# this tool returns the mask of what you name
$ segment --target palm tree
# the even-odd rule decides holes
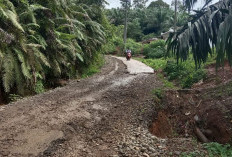
[[[232,22],[231,0],[223,0],[206,8],[207,4],[200,10],[198,12],[197,10],[195,15],[192,16],[191,21],[175,34],[171,34],[167,41],[168,45],[168,50],[173,52],[172,53],[177,56],[177,60],[181,59],[182,60],[186,60],[189,54],[190,49],[193,54],[195,61],[196,66],[200,66],[202,62],[205,62],[209,54],[212,54],[213,52],[212,48],[215,47],[217,55],[217,61],[218,65],[222,65],[226,56],[229,61],[231,65],[232,61],[232,25],[231,20]]]
[[[0,3],[0,65],[0,88],[4,87],[4,91],[7,93],[11,92],[23,95],[25,93],[23,89],[29,89],[29,91],[33,91],[37,84],[38,80],[46,80],[50,78],[70,77],[70,75],[74,76],[78,73],[73,73],[73,70],[77,72],[80,70],[80,63],[86,63],[83,65],[88,65],[94,59],[94,55],[98,53],[105,41],[105,29],[101,24],[105,23],[102,7],[105,2],[104,0],[93,1],[89,0],[85,1],[77,0],[39,0],[35,1],[23,0],[2,0]]]

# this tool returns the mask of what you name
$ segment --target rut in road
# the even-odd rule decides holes
[[[99,156],[122,155],[117,147],[118,143],[130,133],[128,130],[129,127],[140,128],[146,128],[151,119],[153,113],[152,111],[153,105],[151,91],[156,87],[160,86],[160,82],[156,81],[155,74],[149,74],[139,73],[136,75],[130,75],[126,69],[126,67],[120,60],[107,56],[105,64],[100,73],[79,82],[75,81],[71,81],[67,86],[60,88],[29,98],[27,98],[0,108],[0,156]]]

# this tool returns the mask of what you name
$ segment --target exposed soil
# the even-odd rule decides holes
[[[154,116],[155,106],[151,92],[154,88],[162,86],[156,78],[156,74],[148,74],[140,73],[136,75],[130,75],[127,71],[125,66],[121,61],[111,57],[106,57],[106,63],[99,74],[89,78],[78,81],[70,81],[67,86],[50,91],[45,93],[21,100],[15,103],[0,107],[0,156],[15,156],[20,157],[31,156],[42,156],[67,157],[72,156],[79,157],[92,156],[96,157],[113,156],[169,156],[169,151],[167,150],[168,140],[157,138],[148,132],[148,127],[151,123]],[[182,142],[181,147],[190,151],[194,149],[194,143],[189,142],[192,147],[186,148]]]
[[[200,82],[194,85],[193,89],[185,90],[170,90],[166,91],[159,106],[157,106],[155,119],[150,128],[150,131],[155,135],[162,137],[176,137],[180,138],[195,137],[202,142],[218,142],[223,144],[228,143],[232,144],[232,83],[231,78],[232,74],[232,70],[226,62],[224,68],[219,68],[217,72],[215,69],[215,65],[211,65],[207,67],[208,77]],[[178,150],[170,142],[170,147],[168,148]],[[157,130],[158,127],[161,130]]]

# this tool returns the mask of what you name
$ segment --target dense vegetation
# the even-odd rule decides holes
[[[109,25],[103,11],[104,0],[93,1],[91,0],[41,0],[34,1],[28,0],[1,0],[0,3],[0,85],[0,98],[2,93],[16,93],[22,95],[30,94],[37,92],[43,91],[45,83],[49,85],[53,83],[56,79],[62,78],[66,79],[75,77],[83,72],[83,69],[91,65],[99,56],[103,52],[102,47],[107,37],[107,30]]]
[[[147,8],[146,5],[147,0],[134,0],[133,2],[133,6],[130,6],[128,18],[128,38],[131,38],[137,41],[139,41],[160,36],[162,32],[166,32],[171,28],[173,27],[174,19],[174,12],[172,8],[166,3],[161,0],[155,1],[151,3]],[[114,8],[106,11],[109,18],[110,22],[116,26],[124,25],[125,19],[125,5],[122,5],[123,6],[119,8]],[[186,23],[188,19],[188,13],[184,10],[186,10],[184,6],[183,6],[181,2],[178,3],[177,26],[179,27]],[[125,4],[124,0],[121,0],[123,4],[123,1]]]
[[[211,0],[209,0],[201,9],[191,16],[189,23],[185,25],[178,31],[170,36],[168,42],[168,48],[176,57],[177,55],[177,60],[181,59],[182,60],[187,60],[190,52],[192,53],[195,61],[196,65],[200,66],[202,62],[205,62],[210,54],[211,56],[214,51],[212,51],[212,47],[216,48],[217,57],[217,61],[218,65],[223,65],[226,57],[231,65],[232,63],[232,55],[231,51],[232,47],[232,13],[231,0],[223,0],[211,5],[207,7]]]

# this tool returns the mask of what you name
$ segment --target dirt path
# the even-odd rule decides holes
[[[136,72],[137,75],[131,75],[127,72],[126,67],[120,60],[110,57],[106,57],[106,64],[100,73],[90,78],[79,81],[72,81],[66,86],[29,98],[24,99],[17,102],[0,108],[0,156],[58,156],[62,157],[75,156],[100,156],[147,156],[145,155],[155,156],[163,152],[165,148],[165,140],[160,140],[148,133],[147,125],[151,121],[153,105],[151,93],[153,89],[161,84],[155,80],[155,74],[145,74],[140,72]]]

